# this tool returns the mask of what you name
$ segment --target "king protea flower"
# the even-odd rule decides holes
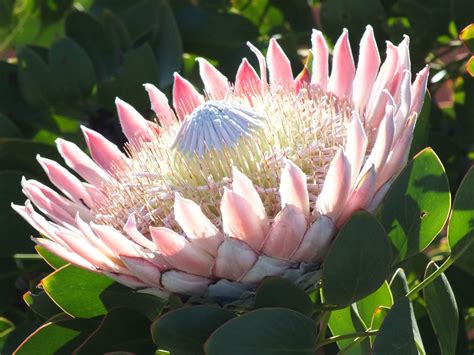
[[[321,32],[314,30],[312,36],[312,68],[307,67],[295,79],[288,59],[275,39],[271,39],[265,58],[254,45],[248,44],[258,58],[260,74],[243,58],[233,83],[203,58],[197,60],[206,93],[202,94],[177,73],[174,78],[173,109],[169,105],[166,96],[152,84],[144,84],[159,123],[148,122],[130,105],[117,98],[116,104],[121,125],[128,142],[124,153],[99,133],[82,127],[91,158],[72,142],[57,139],[58,149],[65,162],[82,180],[55,161],[37,156],[56,191],[34,180],[22,180],[22,188],[28,199],[24,205],[12,207],[42,235],[33,241],[71,263],[86,269],[105,274],[129,287],[162,296],[172,293],[233,299],[256,287],[265,276],[283,276],[296,281],[317,269],[338,229],[359,209],[374,210],[406,162],[416,120],[426,91],[428,68],[421,70],[412,83],[408,36],[397,46],[387,41],[386,58],[382,65],[372,29],[369,25],[361,39],[357,69],[354,62],[346,29],[334,46],[330,76],[327,45]]]

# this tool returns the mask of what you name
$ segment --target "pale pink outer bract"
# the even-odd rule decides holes
[[[139,231],[134,213],[130,214],[122,229],[95,223],[90,209],[101,196],[101,186],[117,170],[126,165],[129,157],[99,133],[84,127],[83,131],[91,157],[71,142],[61,139],[57,140],[58,149],[68,167],[84,180],[78,178],[56,162],[38,156],[38,161],[59,193],[35,180],[22,180],[22,188],[28,199],[24,206],[12,205],[15,210],[43,236],[32,238],[38,244],[71,263],[92,271],[103,273],[125,285],[165,297],[169,292],[190,295],[205,295],[211,287],[225,283],[218,295],[228,295],[229,285],[243,285],[243,289],[252,289],[267,275],[284,275],[287,270],[322,261],[337,230],[358,209],[375,210],[394,178],[406,163],[417,115],[421,109],[427,85],[428,68],[421,69],[412,83],[407,36],[397,47],[388,41],[386,60],[381,64],[372,28],[368,26],[361,41],[358,65],[354,64],[347,30],[343,31],[334,48],[331,75],[328,68],[328,49],[322,33],[315,30],[311,38],[314,57],[311,77],[307,70],[295,80],[287,57],[276,41],[272,38],[265,58],[258,49],[248,44],[259,60],[260,74],[244,58],[237,72],[234,84],[204,59],[199,59],[200,73],[208,98],[214,100],[225,100],[229,92],[251,98],[275,89],[298,92],[304,84],[310,90],[319,90],[350,102],[353,108],[352,120],[348,123],[346,145],[340,148],[330,164],[323,186],[315,203],[309,201],[306,175],[294,162],[285,159],[281,172],[280,186],[281,210],[272,220],[267,214],[263,203],[251,180],[237,169],[233,168],[232,183],[225,187],[219,208],[223,226],[219,229],[203,212],[198,201],[189,200],[176,193],[174,199],[174,218],[180,228],[179,232],[163,226],[150,226],[147,232]],[[164,94],[150,83],[144,85],[161,126],[146,120],[132,106],[117,98],[116,104],[123,131],[130,142],[134,140],[150,141],[159,130],[165,130],[187,117],[207,99],[176,72],[173,90],[173,110]]]

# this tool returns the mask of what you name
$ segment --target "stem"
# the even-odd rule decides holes
[[[324,346],[341,340],[359,338],[364,338],[378,334],[378,330],[370,330],[363,332],[359,332],[341,335],[330,337],[322,341],[317,344],[317,348],[323,347]]]
[[[326,331],[328,325],[329,319],[331,312],[326,312],[322,314],[320,318],[320,330],[317,338],[316,343],[323,342],[325,337]]]
[[[344,354],[348,351],[350,350],[356,345],[360,343],[367,338],[365,337],[357,337],[359,338],[355,338],[354,341],[339,351],[338,355],[340,355]]]
[[[441,266],[434,272],[417,285],[411,290],[410,290],[406,296],[411,300],[412,300],[416,297],[417,293],[430,284],[447,269],[454,263],[457,258],[451,258],[451,256],[449,256]]]

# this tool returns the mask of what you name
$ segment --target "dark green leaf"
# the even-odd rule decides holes
[[[392,243],[394,251],[395,261],[400,261],[425,249],[442,229],[449,214],[451,200],[448,182],[444,169],[439,159],[431,148],[426,148],[412,159],[392,185],[381,206],[378,215]]]
[[[340,0],[332,0],[323,3],[321,10],[321,20],[325,32],[331,39],[334,44],[344,28],[349,28],[351,37],[356,44],[361,38],[367,24],[371,24],[374,28],[376,33],[378,33],[385,18],[384,8],[379,0],[362,1]],[[356,49],[355,45],[353,48]]]
[[[391,354],[418,355],[417,344],[418,338],[417,334],[418,330],[414,316],[413,308],[408,298],[403,297],[396,301],[383,322],[375,339],[373,350],[373,355],[389,355]]]
[[[327,256],[323,266],[323,290],[325,301],[329,303],[341,306],[348,305],[368,295],[378,289],[386,278],[389,272],[391,257],[391,247],[383,228],[368,212],[358,212],[342,227]]]
[[[62,354],[71,354],[73,350],[87,338],[99,323],[97,321],[84,319],[68,319],[49,322],[44,324],[30,335],[17,349],[15,354],[20,355],[42,355],[59,353]]]
[[[90,318],[105,314],[110,308],[121,306],[126,306],[134,309],[151,318],[155,317],[161,309],[163,301],[155,296],[135,292],[127,287],[118,284],[106,276],[81,269],[71,265],[65,265],[42,280],[41,284],[48,295],[53,299],[56,304],[68,314],[75,317]]]
[[[411,147],[409,156],[411,157],[415,155],[427,146],[428,137],[429,131],[429,127],[431,108],[431,97],[428,91],[426,93],[421,111],[417,119],[415,129],[413,135],[413,139]]]
[[[63,312],[48,296],[43,290],[35,294],[34,294],[29,291],[23,295],[23,299],[28,306],[35,312],[41,316],[46,319],[51,317],[57,314]]]
[[[151,0],[139,0],[129,4],[127,7],[116,12],[125,25],[133,41],[137,41],[151,31],[155,31],[160,27],[159,14],[161,1]]]
[[[173,13],[167,1],[163,1],[159,10],[159,20],[160,26],[157,38],[157,45],[151,45],[157,58],[159,73],[159,84],[162,88],[170,85],[173,81],[173,73],[177,72],[181,69],[182,63],[183,47],[180,33]]]
[[[23,136],[22,135],[22,134],[18,127],[6,116],[0,113],[0,137],[10,137],[14,138]]]
[[[125,26],[121,20],[109,10],[107,8],[102,14],[102,19],[105,29],[108,38],[115,43],[114,47],[117,51],[116,55],[121,57],[124,53],[132,48],[132,41],[128,32]]]
[[[12,17],[15,0],[3,0],[5,1],[0,1],[0,27],[6,27],[10,24]]]
[[[125,57],[123,66],[118,76],[112,80],[101,83],[98,87],[98,99],[104,106],[112,108],[114,104],[114,99],[117,96],[131,104],[139,111],[143,111],[149,108],[149,100],[143,87],[143,84],[148,82],[156,84],[158,80],[158,70],[155,57],[149,45],[145,44],[140,47],[127,53]]]
[[[21,92],[25,101],[34,107],[47,107],[54,98],[54,91],[55,89],[51,81],[51,74],[48,67],[38,54],[31,49],[24,47],[18,52],[18,78]]]
[[[73,1],[71,0],[42,0],[38,1],[38,5],[40,12],[41,19],[44,23],[48,23],[56,21],[60,19],[64,14],[71,6]]]
[[[442,353],[446,355],[455,353],[458,334],[458,323],[459,319],[457,303],[453,292],[446,276],[443,273],[424,288],[423,295],[428,313],[439,343]],[[426,270],[425,278],[440,268],[434,263],[430,263]]]
[[[24,340],[38,328],[42,323],[36,320],[32,321],[26,322],[16,326],[14,330],[6,336],[3,343],[2,354],[12,354]]]
[[[64,101],[69,102],[76,100],[82,100],[88,97],[96,80],[92,63],[88,56],[82,48],[72,40],[66,37],[55,41],[52,46],[49,53],[49,61],[52,73],[53,83],[60,92],[60,96]]]
[[[5,170],[13,170],[21,172],[28,178],[41,178],[45,175],[40,165],[35,159],[38,154],[44,157],[59,161],[61,161],[61,158],[56,148],[50,144],[39,143],[24,139],[18,139],[14,138],[4,139],[0,138],[0,171]]]
[[[255,302],[255,308],[276,307],[288,308],[302,313],[311,317],[312,311],[312,303],[310,298],[305,292],[290,281],[279,277],[266,277],[257,290]]]
[[[366,327],[370,327],[373,317],[374,313],[377,311],[378,307],[383,306],[389,308],[393,305],[393,298],[388,283],[385,281],[380,288],[366,297],[360,300],[356,303],[359,315],[366,326]]]
[[[351,305],[344,308],[337,310],[331,312],[328,325],[333,336],[348,334],[365,331],[366,328],[363,322]],[[349,355],[363,355],[370,352],[370,346],[368,338],[360,343],[352,346],[347,353]],[[343,349],[350,345],[355,339],[345,339],[337,342],[339,349]]]
[[[151,354],[156,348],[151,339],[149,328],[151,321],[144,316],[132,310],[125,308],[114,308],[108,312],[97,329],[75,350],[75,354],[101,354],[113,352],[130,352],[136,354]]]
[[[22,193],[20,183],[23,174],[19,172],[6,170],[8,171],[0,171],[0,225],[2,225],[2,231],[0,234],[0,241],[2,245],[0,252],[0,257],[9,256],[16,253],[32,252],[33,244],[29,237],[33,232],[32,228],[11,208],[10,204],[13,202],[17,204],[23,204],[26,198]]]
[[[3,317],[0,317],[0,338],[4,337],[5,336],[14,330],[15,327],[13,323],[9,320]]]
[[[403,269],[399,268],[400,269],[397,269],[392,278],[390,282],[390,287],[393,297],[394,301],[408,294],[409,290],[408,282],[405,273]]]
[[[208,337],[220,326],[236,316],[231,312],[217,307],[209,306],[193,306],[182,308],[168,312],[152,323],[151,330],[154,343],[160,348],[168,350],[173,354],[204,354],[203,346]]]
[[[290,354],[311,355],[315,354],[315,339],[317,331],[315,324],[312,320],[298,312],[292,310],[280,308],[268,308],[253,311],[232,320],[219,327],[209,338],[205,346],[205,353],[208,355],[239,355],[243,354],[250,355],[286,355]]]
[[[474,275],[474,265],[472,256],[474,251],[474,168],[471,168],[465,176],[459,187],[454,200],[452,212],[448,227],[448,240],[452,253],[451,258],[459,257],[462,253],[466,256],[459,261],[464,263],[468,272]]]
[[[113,75],[119,65],[119,58],[115,57],[116,51],[112,42],[107,37],[106,32],[102,23],[94,17],[84,12],[74,11],[66,19],[65,27],[67,36],[75,40],[85,51],[90,58],[94,66],[97,79],[103,79],[108,78]]]

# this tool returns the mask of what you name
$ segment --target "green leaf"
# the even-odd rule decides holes
[[[22,134],[18,127],[6,116],[0,113],[0,137],[10,137],[14,138],[23,136],[22,135]]]
[[[33,229],[11,208],[10,204],[13,202],[17,204],[23,204],[26,198],[22,193],[20,183],[23,174],[19,171],[0,171],[0,224],[2,227],[2,231],[0,234],[0,242],[3,246],[0,250],[0,257],[7,257],[16,253],[26,253],[32,251],[33,245],[29,237],[33,233]]]
[[[143,87],[143,83],[157,83],[158,79],[158,70],[155,57],[149,45],[147,43],[138,48],[128,52],[125,56],[124,63],[120,72],[117,77],[109,81],[100,83],[98,87],[98,99],[100,103],[107,107],[113,108],[115,96],[117,96],[131,104],[139,111],[143,111],[149,108],[149,100]]]
[[[374,28],[377,34],[385,18],[384,8],[379,0],[360,1],[342,0],[331,0],[322,4],[321,11],[321,21],[325,32],[331,39],[334,44],[341,33],[343,28],[349,28],[351,37],[353,43],[358,43],[359,39],[361,38],[367,24],[371,24]]]
[[[423,296],[429,316],[438,340],[442,353],[446,355],[456,353],[456,349],[458,333],[459,315],[456,300],[453,292],[446,276],[443,273],[423,289]],[[429,263],[426,269],[425,278],[440,268],[434,263]]]
[[[431,148],[426,148],[411,160],[395,181],[388,192],[378,212],[379,217],[392,243],[396,263],[425,249],[439,233],[443,227],[449,214],[451,201],[448,180],[440,160]]]
[[[317,331],[315,324],[312,320],[298,312],[292,310],[281,308],[267,308],[253,311],[229,321],[217,329],[209,338],[205,345],[205,351],[206,355],[239,355],[243,354],[250,355],[285,355],[289,354],[312,355],[315,353],[315,339]]]
[[[198,306],[185,307],[168,312],[154,321],[151,327],[151,331],[154,343],[160,348],[168,350],[173,354],[204,354],[203,346],[208,337],[220,326],[235,317],[234,313],[217,307],[204,305]]]
[[[380,328],[375,340],[373,350],[373,355],[396,355],[400,354],[409,355],[418,355],[418,347],[421,343],[416,344],[419,340],[418,330],[411,303],[405,296],[397,300],[388,313]]]
[[[366,326],[366,327],[370,327],[374,314],[378,309],[378,307],[382,306],[390,308],[393,304],[393,298],[388,283],[385,281],[380,288],[366,297],[360,300],[356,303],[359,315]]]
[[[133,44],[129,34],[125,26],[121,20],[114,14],[108,9],[104,9],[102,16],[102,21],[106,32],[108,37],[115,43],[114,47],[117,51],[116,55],[121,56],[127,51],[131,49]]]
[[[266,277],[257,289],[255,303],[255,308],[276,307],[288,308],[299,312],[310,317],[312,313],[312,302],[308,295],[301,289],[289,280],[277,277]]]
[[[59,353],[62,354],[71,354],[78,345],[87,338],[98,324],[96,320],[80,319],[68,319],[49,322],[44,324],[25,339],[23,343],[15,350],[15,355],[43,355]]]
[[[18,78],[21,92],[23,97],[27,103],[34,107],[43,108],[48,106],[54,97],[54,87],[51,81],[51,74],[48,67],[39,55],[29,48],[23,47],[18,53]]]
[[[466,27],[461,31],[459,36],[460,38],[466,46],[471,52],[474,52],[474,23],[472,23]]]
[[[423,105],[420,113],[418,117],[417,117],[415,129],[413,134],[413,138],[409,155],[411,158],[427,146],[428,137],[430,130],[429,124],[430,120],[429,121],[431,110],[431,97],[428,90],[425,95]]]
[[[63,312],[48,296],[43,290],[38,293],[34,294],[29,291],[23,295],[23,299],[25,302],[34,312],[47,319],[57,314]]]
[[[85,51],[91,60],[94,66],[96,76],[99,80],[111,77],[116,71],[119,64],[119,58],[114,55],[117,53],[112,41],[107,37],[105,29],[102,23],[94,17],[84,12],[75,11],[68,15],[65,24],[66,32],[67,36],[75,40]]]
[[[43,323],[36,320],[34,321],[30,321],[18,324],[13,331],[6,335],[3,339],[0,337],[0,346],[3,345],[1,349],[2,354],[12,354],[19,345]]]
[[[68,264],[62,267],[49,275],[40,282],[46,292],[63,311],[74,317],[89,318],[105,314],[110,308],[121,306],[126,306],[134,309],[138,311],[152,319],[161,311],[163,300],[148,294],[137,293],[130,289],[115,282],[106,276],[88,271],[79,268]]]
[[[56,40],[51,47],[49,54],[49,61],[52,73],[52,77],[54,85],[59,90],[62,99],[67,102],[74,102],[74,100],[82,100],[88,97],[96,80],[93,65],[86,52],[74,41],[66,37]]]
[[[0,171],[5,170],[14,170],[19,172],[23,172],[26,177],[41,178],[45,176],[44,172],[39,164],[36,160],[36,156],[39,154],[44,157],[59,161],[61,161],[61,158],[57,150],[54,146],[47,144],[34,142],[26,139],[10,138],[0,138]]]
[[[330,249],[323,266],[323,292],[325,301],[331,304],[342,306],[348,305],[369,295],[380,287],[389,273],[391,258],[391,251],[390,244],[382,227],[369,213],[361,211],[357,213],[343,226]]]
[[[0,317],[0,338],[4,337],[15,329],[15,325],[9,320],[3,317]]]
[[[331,311],[328,325],[333,336],[348,334],[365,331],[366,328],[360,317],[351,305],[338,310]],[[353,345],[347,353],[351,355],[362,355],[370,353],[370,345],[368,339],[361,341],[361,343]],[[343,349],[350,345],[355,339],[344,339],[336,342],[339,349]]]
[[[474,242],[473,244],[474,236],[474,168],[471,167],[463,179],[459,187],[454,200],[452,212],[448,227],[448,240],[452,253],[451,257],[454,258],[460,256],[463,252],[467,258],[470,253],[471,257],[471,266],[472,264],[472,252],[465,252],[467,250],[474,251]],[[474,273],[474,268],[469,272]]]
[[[108,312],[97,329],[75,350],[74,354],[101,354],[115,352],[128,352],[136,354],[151,354],[156,348],[151,339],[149,328],[151,321],[144,316],[132,310],[125,308],[114,308]]]
[[[383,306],[379,306],[381,307],[377,307],[374,313],[370,323],[370,329],[373,330],[378,330],[386,317],[390,309],[390,308],[385,307]],[[373,338],[375,338],[376,337],[371,337],[371,343],[373,343]]]
[[[407,295],[409,291],[409,288],[407,279],[404,271],[402,268],[398,268],[394,274],[390,282],[390,287],[393,297],[394,300],[396,300]]]
[[[35,249],[36,251],[46,262],[49,265],[54,269],[58,269],[68,263],[56,255],[52,253],[48,250],[36,244]]]
[[[14,7],[15,3],[15,0],[3,0],[5,1],[0,1],[0,27],[6,27],[10,24],[12,17]]]
[[[162,1],[159,11],[159,19],[160,27],[157,37],[158,45],[151,45],[157,58],[159,73],[159,85],[163,88],[172,84],[173,80],[173,73],[178,72],[181,68],[182,64],[183,46],[180,32],[173,13],[167,1]]]
[[[190,53],[199,53],[200,56],[216,59],[226,65],[227,72],[235,71],[240,61],[241,57],[248,55],[248,49],[245,45],[246,41],[255,42],[259,34],[257,27],[244,17],[234,13],[217,12],[201,6],[194,6],[189,4],[184,6],[177,6],[173,8],[178,26],[181,33],[184,48]]]

